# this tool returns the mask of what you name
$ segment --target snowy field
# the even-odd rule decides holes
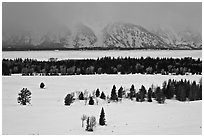
[[[60,59],[82,59],[87,58],[96,59],[99,57],[109,56],[114,57],[134,57],[136,58],[145,57],[149,56],[154,58],[159,57],[171,57],[176,58],[191,57],[196,59],[198,58],[202,59],[202,50],[108,50],[104,51],[98,50],[90,50],[92,51],[86,50],[88,51],[3,51],[2,54],[2,58],[14,59],[15,58],[29,58],[41,60],[47,60],[52,57]]]
[[[130,88],[131,84],[134,84],[137,91],[141,87],[142,83],[148,89],[152,84],[161,86],[164,80],[168,80],[169,78],[178,80],[183,79],[195,80],[198,82],[201,76],[191,75],[193,76],[179,76],[157,75],[144,75],[136,74],[134,75],[96,75],[62,76],[19,76],[21,75],[5,76],[2,77],[2,131],[3,135],[30,134],[64,135],[71,134],[84,134],[88,135],[97,134],[104,134],[108,135],[115,134],[130,134],[135,135],[150,134],[163,134],[167,135],[172,134],[182,134],[186,135],[193,134],[201,134],[202,130],[202,101],[186,102],[181,102],[174,100],[166,100],[166,104],[158,104],[155,102],[150,103],[146,102],[142,103],[125,99],[124,99],[122,103],[107,103],[101,100],[99,101],[99,105],[90,106],[88,105],[84,106],[84,101],[77,101],[69,106],[64,106],[64,97],[69,93],[73,91],[83,91],[86,89],[90,92],[98,88],[106,94],[110,94],[113,84],[117,86],[117,91],[120,86],[127,88]],[[84,130],[81,126],[81,116],[84,114],[91,116],[91,115],[95,116],[98,121],[102,106],[104,108],[106,121],[107,121],[107,126],[102,127],[97,124],[96,128],[91,133]],[[17,104],[17,94],[23,87],[27,87],[32,93],[32,97],[31,101],[32,105],[24,106]],[[47,87],[44,89],[40,89],[39,86],[40,82],[44,82]]]

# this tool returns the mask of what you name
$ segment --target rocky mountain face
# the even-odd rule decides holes
[[[72,30],[67,28],[63,30],[56,32],[51,32],[41,35],[36,35],[30,32],[22,33],[18,34],[5,35],[3,32],[2,43],[3,50],[23,48],[26,49],[67,49],[90,48],[94,48],[99,47],[105,49],[113,48],[144,49],[202,49],[202,37],[198,34],[188,31],[176,33],[170,30],[164,29],[158,29],[150,32],[141,26],[128,23],[113,23],[107,25],[102,31],[100,37],[96,36],[94,31],[89,27],[83,24],[79,24]]]
[[[130,48],[153,48],[169,48],[168,44],[165,43],[161,38],[154,34],[148,31],[142,27],[137,25],[130,24],[124,23],[114,23],[116,24],[107,25],[104,29],[104,45],[107,47],[111,47]]]

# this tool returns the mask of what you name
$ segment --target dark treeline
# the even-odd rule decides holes
[[[92,74],[119,74],[117,73],[126,74],[133,74],[138,73],[145,74],[160,74],[167,75],[170,73],[177,75],[184,75],[188,73],[197,74],[202,74],[202,61],[199,59],[194,59],[189,57],[181,58],[153,58],[149,57],[145,58],[141,57],[142,58],[133,58],[127,57],[123,58],[119,58],[103,57],[104,58],[92,59],[72,59],[68,60],[50,61],[40,61],[32,59],[24,59],[24,60],[20,58],[16,59],[2,59],[2,75],[7,75],[21,73],[24,75],[33,75],[37,74],[44,75],[76,75],[83,74],[81,75]]]

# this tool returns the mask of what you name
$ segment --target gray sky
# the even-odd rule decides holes
[[[125,22],[133,23],[144,27],[150,30],[159,27],[164,27],[171,28],[175,30],[180,31],[188,29],[198,32],[201,34],[202,30],[202,3],[150,3],[151,2],[141,3],[136,2],[130,3],[89,3],[48,3],[22,3],[3,3],[2,11],[3,15],[2,19],[3,25],[3,32],[22,31],[26,30],[31,31],[37,32],[62,30],[67,27],[71,28],[75,24],[80,22],[90,26],[95,30],[99,30],[109,23],[120,21]]]

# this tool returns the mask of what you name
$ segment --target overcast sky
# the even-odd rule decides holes
[[[150,3],[151,2],[141,3],[136,2],[130,3],[92,3],[88,3],[3,3],[3,15],[2,19],[3,25],[3,32],[11,32],[16,30],[41,31],[56,30],[60,28],[69,27],[69,28],[78,23],[82,23],[87,24],[92,27],[96,29],[102,29],[106,24],[119,21],[123,22],[127,22],[140,25],[150,30],[156,28],[160,27],[164,27],[173,28],[174,30],[181,31],[187,29],[202,33],[202,3]]]

